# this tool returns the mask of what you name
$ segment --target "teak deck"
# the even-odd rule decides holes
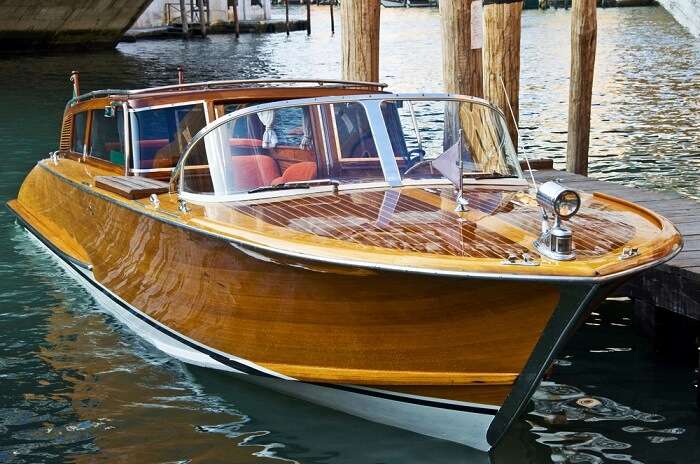
[[[627,296],[644,304],[662,308],[693,319],[700,321],[700,203],[674,192],[654,191],[620,185],[548,168],[544,165],[537,165],[541,170],[534,173],[538,183],[559,178],[566,185],[589,192],[596,191],[622,198],[650,209],[673,221],[684,238],[684,249],[671,261],[646,271],[634,279],[624,288]]]

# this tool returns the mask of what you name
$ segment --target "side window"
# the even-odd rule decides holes
[[[85,150],[85,136],[87,117],[87,112],[83,112],[73,115],[73,138],[72,151],[78,153],[83,154]]]
[[[333,104],[333,111],[340,151],[340,158],[378,158],[378,154],[364,108],[358,103],[352,102],[350,103]]]
[[[124,153],[123,132],[123,114],[121,108],[116,108],[115,113],[113,117],[105,117],[105,110],[92,110],[92,122],[90,136],[90,142],[89,155],[119,165],[123,165],[125,161]]]
[[[196,104],[145,110],[135,112],[132,117],[135,139],[133,144],[134,158],[134,169],[150,169],[173,168],[177,163],[180,156],[194,135],[206,125],[205,113],[203,105]]]
[[[312,142],[312,136],[309,116],[305,117],[305,113],[308,109],[297,107],[291,108],[283,108],[275,111],[275,116],[274,127],[278,140],[279,145],[294,147],[301,147],[306,148]]]

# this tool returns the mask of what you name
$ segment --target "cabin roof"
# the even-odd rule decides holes
[[[250,80],[229,80],[186,83],[132,90],[116,89],[97,90],[75,97],[68,102],[66,109],[90,107],[89,102],[97,100],[101,102],[106,99],[113,101],[128,101],[131,106],[137,108],[183,101],[204,100],[228,100],[308,98],[318,96],[357,94],[365,94],[369,92],[383,92],[386,84],[375,82],[311,79],[254,79]]]

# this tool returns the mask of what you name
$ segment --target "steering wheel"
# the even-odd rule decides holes
[[[415,148],[408,151],[403,157],[406,162],[408,167],[407,170],[412,168],[418,163],[422,162],[426,154],[425,150],[421,148]]]
[[[422,159],[409,167],[409,168],[404,171],[403,175],[405,176],[409,174],[413,171],[419,168],[430,164],[433,160],[426,159]]]
[[[371,157],[371,155],[367,156],[369,154],[365,151],[363,152],[359,150],[364,147],[366,143],[373,143],[374,139],[372,134],[364,134],[354,143],[352,147],[349,151],[349,155],[352,157],[357,157],[362,158]]]

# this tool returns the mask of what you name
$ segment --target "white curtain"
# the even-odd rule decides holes
[[[232,169],[231,150],[229,146],[229,135],[236,120],[234,120],[205,135],[204,138],[209,168],[215,195],[225,195],[236,191],[236,187],[233,183]]]
[[[267,111],[262,111],[257,113],[257,115],[260,120],[265,127],[265,130],[263,135],[262,146],[264,148],[273,148],[277,145],[278,139],[276,134],[273,128],[274,120],[274,110],[269,110]]]
[[[312,149],[312,139],[311,137],[312,133],[311,112],[311,108],[303,109],[303,136],[300,145],[300,149]]]

